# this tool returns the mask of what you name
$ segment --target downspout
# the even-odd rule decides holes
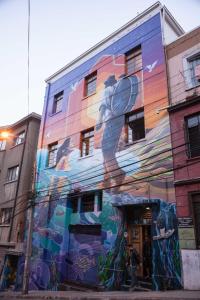
[[[50,92],[50,87],[51,87],[50,83],[47,83],[47,91],[46,91],[44,107],[42,115],[44,116],[43,120],[41,120],[41,128],[40,126],[41,137],[39,136],[38,144],[38,148],[41,149],[42,147],[44,136],[45,125],[47,116],[48,105],[48,101]],[[35,182],[37,182],[38,176],[38,169],[40,165],[41,159],[41,154],[37,162],[37,159],[36,161],[36,165],[35,172],[36,170]],[[37,193],[36,183],[34,188],[36,191]],[[36,155],[37,157],[37,153],[36,151]]]
[[[15,215],[15,211],[17,202],[19,187],[21,179],[22,165],[23,167],[24,154],[27,141],[27,137],[29,126],[30,120],[28,120],[28,123],[26,127],[25,139],[24,141],[22,153],[21,158],[19,169],[18,179],[17,184],[15,195],[13,211],[12,210],[11,224],[8,238],[8,242],[10,242],[12,230],[13,228],[13,224]]]

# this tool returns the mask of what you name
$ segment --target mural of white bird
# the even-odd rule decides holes
[[[75,84],[71,84],[71,88],[74,92],[76,90],[78,83],[78,82],[73,83]]]
[[[158,60],[154,61],[151,65],[147,65],[146,67],[148,70],[148,72],[152,72],[158,62]]]

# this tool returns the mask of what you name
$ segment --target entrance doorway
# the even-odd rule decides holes
[[[150,206],[144,205],[133,205],[126,207],[126,217],[128,237],[127,238],[128,245],[136,250],[140,258],[140,262],[137,267],[137,274],[136,272],[137,277],[143,281],[151,281],[152,271],[152,233],[151,235],[152,229],[152,211]]]

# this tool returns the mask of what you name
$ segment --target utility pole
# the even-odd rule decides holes
[[[29,282],[30,264],[31,255],[32,249],[32,238],[33,220],[34,204],[34,200],[35,196],[33,192],[30,192],[28,206],[28,226],[27,243],[25,257],[24,271],[23,278],[23,284],[22,293],[24,294],[28,294]]]

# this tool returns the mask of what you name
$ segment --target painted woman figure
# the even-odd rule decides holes
[[[115,75],[110,75],[104,83],[105,87],[102,95],[101,102],[99,110],[99,119],[96,126],[96,130],[100,129],[104,122],[104,130],[102,140],[102,150],[104,161],[104,170],[105,174],[104,179],[104,183],[105,187],[111,187],[111,181],[112,176],[117,186],[121,185],[125,177],[125,173],[119,166],[115,154],[117,151],[119,141],[123,126],[124,126],[125,116],[124,114],[130,111],[135,103],[138,92],[138,80],[136,76],[125,77],[125,75],[121,75],[118,81],[116,80]]]

